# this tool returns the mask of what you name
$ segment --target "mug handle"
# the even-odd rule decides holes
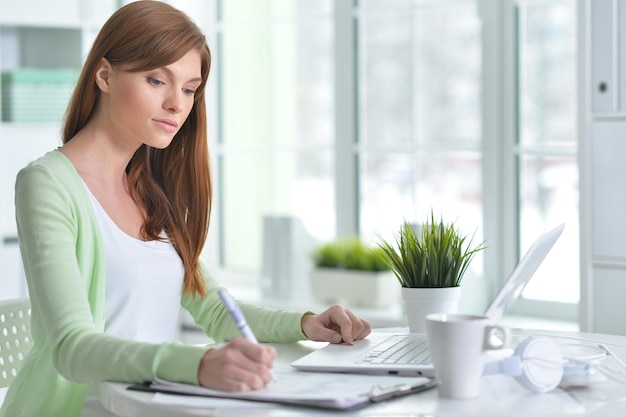
[[[508,344],[511,336],[510,329],[506,327],[497,325],[490,325],[485,328],[484,350],[494,350],[501,349],[505,348]],[[502,340],[498,341],[498,339],[494,335],[494,331],[500,331]]]

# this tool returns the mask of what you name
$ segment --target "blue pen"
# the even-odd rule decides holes
[[[222,301],[238,328],[242,335],[248,340],[258,345],[258,341],[249,326],[242,312],[239,307],[235,301],[226,289],[220,289],[218,293]],[[275,380],[274,374],[272,373],[273,380]]]
[[[258,341],[248,325],[242,312],[237,304],[228,291],[224,289],[220,289],[218,292],[221,299],[226,308],[240,331],[243,336],[257,345]]]

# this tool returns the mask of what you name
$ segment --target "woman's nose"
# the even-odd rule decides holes
[[[182,92],[173,91],[168,94],[163,103],[163,108],[171,112],[176,113],[180,112],[182,110],[183,104]]]

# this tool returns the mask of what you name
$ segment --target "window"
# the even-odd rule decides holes
[[[480,290],[497,288],[536,236],[564,221],[567,225],[565,234],[526,290],[519,306],[550,306],[550,315],[566,304],[564,316],[573,320],[578,297],[578,180],[576,122],[576,0],[316,0],[220,1],[216,60],[218,68],[219,143],[213,150],[219,193],[217,200],[220,264],[226,270],[249,274],[248,285],[257,286],[262,261],[263,215],[287,215],[299,218],[312,236],[320,241],[355,233],[375,242],[378,236],[389,238],[404,220],[421,222],[432,209],[482,241],[487,236],[488,251],[473,260],[471,273],[489,283]]]
[[[359,99],[359,121],[358,148],[360,195],[360,233],[365,236],[387,235],[396,230],[404,219],[414,222],[424,221],[431,209],[447,221],[453,221],[471,234],[475,229],[480,240],[482,233],[481,76],[481,29],[475,1],[455,2],[393,2],[368,0],[361,2],[358,24],[359,61],[358,65]]]
[[[318,239],[329,239],[334,235],[333,146],[334,141],[333,52],[332,2],[328,0],[308,1],[261,1],[229,0],[220,3],[219,44],[216,61],[219,68],[219,93],[220,131],[218,148],[220,224],[221,262],[230,269],[257,273],[261,263],[263,215],[297,216]]]
[[[517,2],[516,13],[518,48],[518,101],[517,118],[519,123],[516,153],[519,163],[519,217],[521,246],[528,247],[539,233],[562,222],[566,222],[566,231],[534,280],[530,282],[524,294],[527,299],[573,303],[579,302],[579,234],[577,145],[576,12],[576,2],[569,0],[530,1]]]

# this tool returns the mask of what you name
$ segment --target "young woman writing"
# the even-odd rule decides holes
[[[203,33],[185,14],[162,2],[145,0],[128,4],[114,13],[102,28],[87,57],[65,117],[61,148],[51,151],[19,172],[16,184],[16,213],[20,245],[32,306],[32,333],[33,345],[0,410],[0,417],[38,417],[107,416],[97,399],[97,383],[105,380],[139,382],[161,378],[226,390],[254,390],[270,382],[274,350],[242,338],[218,295],[219,286],[199,260],[209,225],[212,192],[206,132],[205,87],[212,58]],[[370,324],[337,305],[317,315],[240,305],[259,341],[290,342],[305,339],[349,344],[370,334]],[[173,343],[181,303],[208,336],[226,345],[217,349]]]

